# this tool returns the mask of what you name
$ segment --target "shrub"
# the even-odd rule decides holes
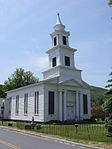
[[[91,110],[93,119],[100,119],[104,120],[106,115],[108,114],[104,111],[104,109],[102,105],[95,105],[91,107],[93,108]]]

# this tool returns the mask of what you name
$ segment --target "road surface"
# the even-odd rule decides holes
[[[30,135],[23,133],[18,132],[11,130],[0,127],[0,149],[86,149],[86,147],[80,146],[75,146],[75,145],[73,146],[66,143],[66,144],[63,143],[59,141],[55,141],[57,140],[42,137]]]

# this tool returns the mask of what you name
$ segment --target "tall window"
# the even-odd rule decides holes
[[[49,108],[49,114],[54,114],[54,91],[49,91],[48,98],[49,102],[48,100],[49,105],[48,110]]]
[[[34,107],[34,113],[37,114],[39,113],[39,92],[35,92],[35,96]]]
[[[9,112],[11,115],[11,107],[12,97],[9,97]]]
[[[58,38],[54,37],[54,46],[58,45],[57,44],[57,39]]]
[[[24,94],[24,114],[27,115],[28,113],[28,94]]]
[[[87,95],[85,93],[83,96],[83,112],[84,114],[88,114],[88,106]]]
[[[65,57],[65,66],[70,66],[70,57],[66,56]]]
[[[20,113],[19,112],[19,95],[17,95],[16,98],[16,114]]]
[[[56,65],[56,57],[52,58],[52,67],[55,67]]]
[[[67,45],[66,41],[66,37],[64,35],[63,38],[63,44],[66,45]]]

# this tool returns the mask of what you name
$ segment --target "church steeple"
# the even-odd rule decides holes
[[[74,51],[75,53],[76,49],[70,47],[69,45],[68,38],[70,34],[69,32],[65,30],[65,25],[63,25],[61,20],[59,14],[57,14],[57,21],[55,26],[54,27],[54,32],[50,34],[51,36],[53,45],[51,49],[49,49],[46,53],[48,54],[49,60],[49,67],[47,71],[43,72],[44,76],[44,79],[53,78],[51,77],[58,76],[62,76],[59,78],[64,78],[66,74],[66,77],[73,75],[72,73],[71,75],[70,71],[73,71],[73,74],[75,70],[76,70],[75,66],[74,57]]]
[[[59,13],[57,15],[57,21],[55,26],[54,27],[54,31],[51,35],[53,46],[62,45],[69,46],[68,40],[68,36],[71,34],[69,32],[65,31],[65,25],[62,24]]]

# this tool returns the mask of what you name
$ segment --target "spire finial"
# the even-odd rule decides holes
[[[59,13],[57,13],[57,23],[55,24],[62,24],[60,18]]]

